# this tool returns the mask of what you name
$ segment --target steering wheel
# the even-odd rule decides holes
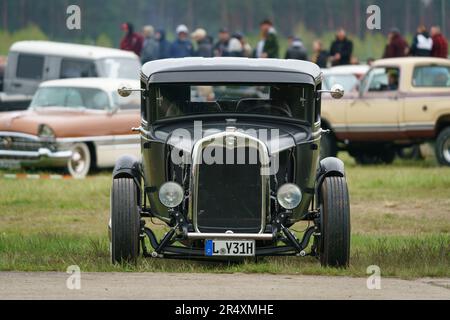
[[[261,105],[248,108],[246,111],[247,112],[252,113],[250,112],[255,111],[261,109],[265,109],[270,108],[271,111],[274,110],[278,111],[279,113],[291,118],[293,117],[292,112],[290,108],[286,103],[284,106],[284,107],[272,105]]]
[[[218,102],[216,101],[209,101],[205,102],[194,102],[193,105],[195,105],[195,109],[194,107],[193,110],[196,109],[196,110],[207,111],[208,113],[217,112],[223,112],[222,108]]]

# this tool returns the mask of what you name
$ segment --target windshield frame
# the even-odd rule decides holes
[[[200,83],[195,82],[181,83],[150,83],[148,89],[149,103],[142,106],[147,108],[148,119],[143,119],[143,122],[156,125],[166,123],[181,122],[190,119],[220,119],[235,118],[256,119],[265,120],[270,119],[311,126],[315,124],[315,109],[317,106],[316,91],[318,86],[307,83],[285,83],[263,82],[254,83],[242,82],[202,82]],[[158,118],[157,96],[156,91],[159,87],[168,85],[205,86],[214,86],[212,87],[237,85],[244,86],[270,86],[310,87],[310,101],[305,101],[305,118],[296,117],[294,113],[292,117],[270,114],[257,113],[219,112],[197,113],[187,114],[172,117]],[[294,106],[288,105],[292,108]]]

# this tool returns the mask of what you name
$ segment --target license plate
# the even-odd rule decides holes
[[[205,245],[205,255],[208,256],[255,256],[255,240],[206,240]]]

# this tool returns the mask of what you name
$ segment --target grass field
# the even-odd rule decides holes
[[[108,172],[99,173],[85,180],[14,180],[0,179],[0,270],[38,271],[65,271],[69,265],[79,265],[83,271],[157,271],[180,272],[259,272],[365,276],[368,265],[378,265],[383,275],[406,278],[423,277],[450,277],[450,169],[437,167],[433,161],[415,162],[397,162],[391,166],[358,167],[351,160],[345,159],[351,198],[352,220],[352,244],[350,269],[342,270],[321,267],[315,258],[267,258],[231,264],[183,261],[141,259],[137,266],[112,266],[109,261],[107,230],[109,203],[110,176]],[[160,226],[153,226],[161,235],[166,229]],[[302,231],[302,224],[294,228]]]

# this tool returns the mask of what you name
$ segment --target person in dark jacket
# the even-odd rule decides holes
[[[208,36],[206,31],[201,28],[197,28],[191,35],[191,37],[195,42],[197,46],[194,55],[200,57],[213,57],[213,48],[212,39]]]
[[[328,51],[324,50],[322,42],[319,40],[317,40],[313,42],[313,52],[312,62],[317,64],[320,68],[327,68],[328,61],[329,55]]]
[[[417,32],[413,40],[410,53],[413,56],[415,56],[430,57],[433,46],[433,41],[428,32],[425,26],[422,25],[418,27]]]
[[[448,57],[448,42],[447,40],[442,34],[439,26],[433,26],[431,29],[431,36],[433,41],[433,45],[431,55],[433,57],[443,58],[447,59]]]
[[[353,42],[347,38],[345,30],[342,28],[337,31],[335,42],[332,43],[330,50],[331,62],[333,66],[343,65],[347,65],[351,64],[351,60],[353,49]]]
[[[184,25],[179,25],[176,30],[177,38],[172,44],[171,46],[170,55],[172,58],[178,58],[189,57],[193,56],[194,53],[192,44],[188,38],[189,31],[187,27]]]
[[[400,31],[396,28],[392,28],[389,34],[388,35],[388,43],[385,48],[384,55],[383,53],[383,58],[390,58],[403,57],[407,56],[409,48],[407,43],[405,39],[401,36]]]
[[[122,24],[121,28],[125,33],[125,35],[122,39],[120,43],[120,49],[134,52],[136,55],[140,56],[142,50],[143,44],[143,37],[138,33],[134,32],[134,26],[130,23],[126,23]]]
[[[143,50],[142,48],[141,56],[141,60],[142,64],[146,64],[145,63],[150,61],[157,60],[159,56],[159,43],[155,40],[154,35],[154,30],[153,26],[148,25],[148,26],[143,27],[142,33],[144,37]]]
[[[262,21],[260,25],[261,36],[261,40],[259,41],[255,50],[255,58],[279,58],[279,47],[276,30],[273,26],[272,22],[267,19]]]
[[[230,32],[225,28],[221,28],[218,35],[218,40],[216,44],[214,46],[214,56],[217,57],[222,57],[229,56],[229,52],[228,51],[230,38]]]
[[[289,46],[287,50],[285,55],[285,59],[305,60],[306,62],[307,58],[307,51],[303,43],[300,38],[292,37],[292,36],[288,38],[289,44]]]
[[[166,38],[166,33],[164,29],[160,29],[156,32],[155,36],[155,40],[159,43],[159,52],[158,59],[165,59],[170,58],[170,52],[171,44]]]

